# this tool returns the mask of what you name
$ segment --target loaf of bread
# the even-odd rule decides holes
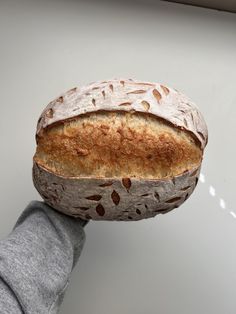
[[[54,208],[64,213],[85,219],[104,220],[139,220],[145,218],[153,217],[159,213],[165,213],[181,205],[192,193],[197,183],[204,151],[208,138],[207,128],[203,117],[196,106],[183,94],[169,87],[156,83],[136,81],[129,79],[116,79],[108,81],[96,82],[80,88],[74,88],[63,94],[48,105],[42,113],[38,121],[36,136],[37,148],[33,160],[33,181],[36,188],[45,201]]]

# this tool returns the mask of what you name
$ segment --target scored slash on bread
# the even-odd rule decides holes
[[[155,83],[121,79],[116,79],[107,81],[96,82],[80,88],[74,88],[63,94],[47,106],[38,120],[36,136],[37,148],[34,158],[33,169],[33,180],[37,190],[47,203],[59,211],[85,219],[104,220],[138,220],[154,216],[159,213],[165,213],[181,205],[190,195],[196,186],[203,156],[203,151],[207,143],[208,135],[206,123],[198,108],[183,94],[169,87]]]

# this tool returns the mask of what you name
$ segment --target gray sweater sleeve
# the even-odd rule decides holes
[[[81,253],[85,239],[84,225],[88,222],[81,219],[67,216],[56,211],[44,202],[36,201],[31,201],[18,219],[11,233],[4,239],[0,241],[0,313],[29,314],[52,314],[57,313],[69,281],[71,272],[77,261]]]

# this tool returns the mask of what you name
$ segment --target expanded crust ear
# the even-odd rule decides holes
[[[129,79],[114,79],[116,80],[102,81],[93,83],[86,86],[74,88],[63,94],[48,104],[42,113],[38,121],[36,136],[37,138],[45,128],[57,122],[61,122],[83,114],[100,110],[111,111],[121,110],[135,112],[143,112],[152,114],[179,128],[190,132],[199,142],[202,151],[207,143],[208,135],[207,126],[201,113],[195,104],[184,94],[169,87],[156,83],[136,81]]]
[[[193,136],[187,132],[174,127],[153,115],[151,116],[141,112],[109,111],[98,111],[78,116],[73,120],[67,121],[67,120],[44,131],[44,135],[39,138],[37,149],[34,160],[45,168],[56,174],[67,177],[82,177],[87,176],[93,178],[98,177],[102,178],[109,177],[137,177],[143,179],[158,179],[175,176],[200,165],[202,157],[202,151]]]

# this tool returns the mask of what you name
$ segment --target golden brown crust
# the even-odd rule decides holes
[[[68,176],[113,177],[122,177],[157,178],[171,177],[200,165],[202,157],[202,151],[189,133],[169,125],[157,117],[152,116],[139,112],[104,112],[93,112],[86,115],[82,115],[46,129],[38,138],[38,145],[36,153],[34,157],[35,161],[57,174],[64,176]]]

